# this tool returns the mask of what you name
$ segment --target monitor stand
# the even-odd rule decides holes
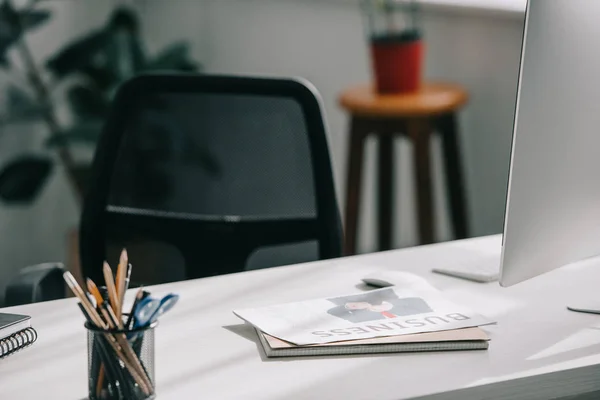
[[[567,306],[568,310],[576,312],[585,313],[596,314],[600,314],[600,302],[596,302],[594,303],[590,302],[589,304],[583,304],[576,306]]]

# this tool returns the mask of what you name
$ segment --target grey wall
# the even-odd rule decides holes
[[[357,1],[265,0],[207,0],[187,5],[190,10],[197,9],[209,16],[206,30],[210,35],[206,54],[201,55],[206,61],[209,72],[297,75],[311,79],[323,96],[331,132],[330,141],[339,200],[345,191],[347,118],[337,105],[337,95],[346,86],[370,80],[369,60]],[[462,133],[472,232],[476,236],[500,232],[502,228],[512,126],[524,16],[517,14],[463,12],[456,10],[428,8],[425,19],[427,43],[427,77],[462,83],[471,93],[471,102],[461,115]],[[398,232],[397,247],[416,244],[410,144],[400,141],[397,172],[397,206],[399,211],[394,220]],[[374,211],[374,145],[370,142],[367,173],[369,177],[363,193],[365,211],[362,218],[361,251],[375,250]],[[450,238],[444,202],[438,201],[437,208],[440,238]],[[435,157],[436,189],[443,190],[440,159]],[[435,142],[434,151],[439,155],[439,143]]]

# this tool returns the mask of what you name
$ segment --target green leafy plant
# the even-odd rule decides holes
[[[422,35],[420,8],[419,0],[363,0],[362,5],[367,15],[367,19],[369,26],[369,32],[373,39],[381,41],[412,41],[420,39]]]
[[[114,10],[104,25],[66,44],[39,66],[27,42],[26,33],[42,27],[52,19],[50,11],[38,8],[36,0],[23,9],[16,9],[9,0],[4,0],[0,6],[0,67],[8,73],[16,73],[25,77],[25,84],[20,87],[10,83],[6,90],[7,106],[5,115],[0,117],[0,129],[15,122],[39,120],[44,124],[48,135],[46,144],[51,153],[56,153],[58,157],[34,155],[19,156],[4,166],[0,172],[0,198],[5,202],[26,203],[34,200],[48,179],[57,158],[64,168],[70,183],[80,200],[84,191],[90,164],[78,162],[74,156],[74,146],[94,146],[100,134],[102,125],[115,91],[123,81],[139,73],[159,70],[198,71],[201,67],[189,56],[189,45],[185,42],[174,43],[153,56],[146,53],[140,31],[140,22],[135,12],[131,8],[119,7]],[[62,123],[58,116],[59,105],[55,94],[56,90],[64,90],[67,106],[73,118],[68,124]]]

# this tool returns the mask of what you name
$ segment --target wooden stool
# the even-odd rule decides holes
[[[356,241],[363,158],[365,140],[369,134],[377,135],[379,147],[378,180],[379,197],[378,202],[379,250],[387,250],[392,248],[393,170],[393,135],[405,134],[413,143],[416,180],[416,197],[418,208],[419,237],[422,245],[434,242],[434,228],[431,173],[430,168],[430,137],[433,132],[440,132],[442,139],[451,215],[455,235],[458,239],[467,237],[467,217],[459,147],[458,143],[456,113],[467,101],[468,95],[464,89],[457,85],[442,83],[425,84],[419,93],[396,95],[379,95],[368,85],[351,88],[343,92],[340,97],[340,103],[351,115],[345,220],[345,251],[348,256],[356,252]]]

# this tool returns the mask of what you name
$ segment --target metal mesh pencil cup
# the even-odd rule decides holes
[[[146,327],[130,330],[104,330],[86,323],[88,343],[88,391],[90,400],[146,400],[155,398],[154,344],[154,331],[158,322],[154,323]]]

